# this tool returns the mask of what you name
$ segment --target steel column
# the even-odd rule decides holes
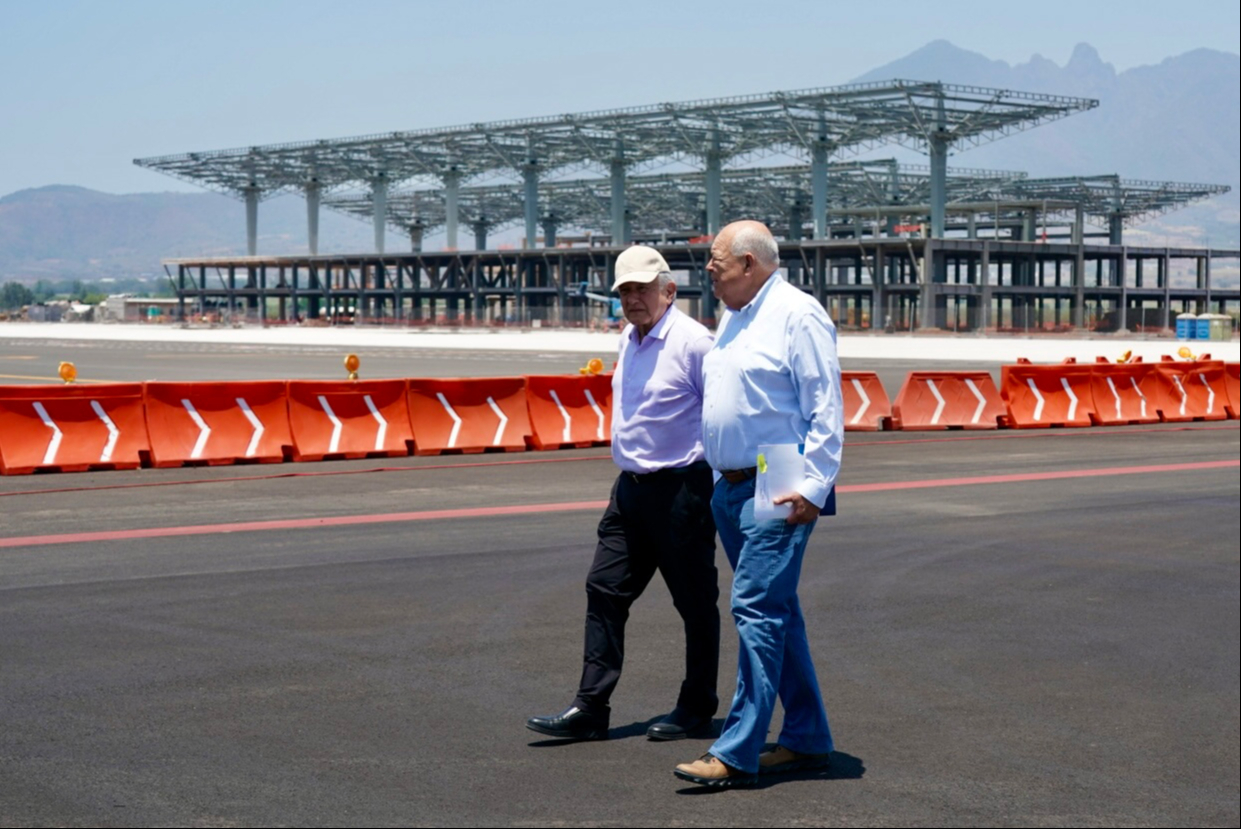
[[[253,185],[245,188],[244,193],[246,212],[247,244],[247,255],[252,256],[257,255],[257,240],[258,206],[261,192],[259,187]]]
[[[385,174],[379,174],[371,182],[372,192],[374,243],[375,252],[382,255],[385,251],[385,236],[387,213],[388,179]]]
[[[321,196],[321,186],[316,180],[305,184],[304,190],[307,206],[308,249],[311,256],[318,255],[319,251],[320,204]]]
[[[722,156],[720,131],[717,126],[712,133],[711,146],[706,155],[706,189],[707,235],[716,236],[722,228]]]
[[[456,168],[452,168],[443,175],[443,181],[445,188],[446,234],[445,248],[450,251],[458,251],[459,239],[459,223],[460,217],[459,198],[460,186],[462,175]]]
[[[612,244],[617,245],[628,244],[630,237],[626,219],[627,208],[626,197],[626,176],[627,170],[624,158],[623,146],[619,140],[616,145],[615,155],[611,163],[611,224]]]

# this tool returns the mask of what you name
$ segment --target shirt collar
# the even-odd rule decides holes
[[[674,324],[673,317],[680,313],[675,304],[672,304],[648,334],[641,340],[644,342],[649,339],[654,339],[661,340],[665,339],[669,328]],[[637,326],[630,325],[630,339],[635,345],[639,345]]]
[[[777,270],[765,283],[753,300],[737,312],[739,314],[748,314],[757,309],[763,302],[776,283],[785,281]]]

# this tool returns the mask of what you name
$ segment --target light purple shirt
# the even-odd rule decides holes
[[[619,468],[627,472],[643,474],[663,469],[684,467],[703,459],[702,426],[702,360],[713,344],[712,334],[704,327],[671,305],[661,319],[639,343],[636,327],[630,324],[622,334],[618,362],[613,379],[612,457]]]
[[[738,311],[726,310],[719,326],[715,346],[704,361],[704,427],[706,459],[716,471],[756,467],[759,444],[803,444],[806,473],[798,492],[815,506],[823,507],[839,474],[843,447],[843,402],[835,326],[820,303],[776,274],[771,277],[751,303]]]

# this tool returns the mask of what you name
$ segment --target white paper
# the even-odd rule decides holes
[[[792,504],[774,505],[775,500],[795,494],[799,485],[803,482],[805,472],[804,459],[798,444],[760,445],[757,463],[756,488],[754,515],[756,521],[767,521],[788,518],[792,513]]]

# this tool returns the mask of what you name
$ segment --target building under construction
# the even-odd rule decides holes
[[[1093,100],[937,83],[893,81],[454,127],[176,155],[135,162],[244,200],[249,257],[173,261],[183,315],[218,310],[283,320],[305,317],[357,321],[577,324],[596,317],[617,254],[634,240],[656,245],[668,259],[693,314],[708,320],[716,314],[705,270],[709,240],[728,220],[761,219],[782,239],[782,259],[789,279],[820,299],[843,327],[905,329],[916,328],[1165,328],[1180,311],[1231,310],[1241,299],[1237,288],[1219,289],[1211,274],[1241,257],[1238,251],[1127,246],[1123,229],[1190,203],[1227,192],[1228,187],[1133,180],[1114,174],[1037,180],[1022,172],[949,168],[948,155],[1096,107]],[[292,191],[306,198],[309,250],[305,256],[262,257],[257,250],[259,207],[263,199]],[[346,256],[318,256],[319,214],[322,206],[362,218],[374,226],[374,251]],[[892,159],[846,160],[889,144],[923,151],[927,165],[907,165]],[[520,249],[489,249],[488,238],[515,227],[524,230]],[[389,229],[409,239],[400,253],[387,251]],[[443,232],[441,251],[424,250],[425,238]],[[472,234],[473,250],[461,249],[462,224]]]

